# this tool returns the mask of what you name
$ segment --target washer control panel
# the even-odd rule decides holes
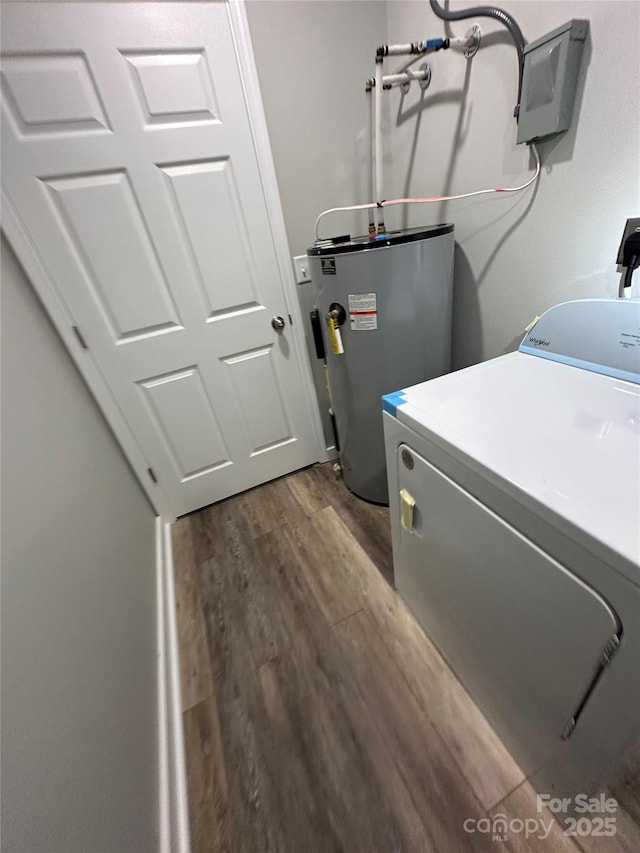
[[[560,304],[548,310],[528,330],[519,348],[520,352],[556,361],[640,384],[640,299],[583,299]]]

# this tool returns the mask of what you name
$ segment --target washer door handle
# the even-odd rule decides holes
[[[404,530],[410,533],[413,532],[414,512],[416,501],[406,488],[402,488],[399,494],[400,498],[401,518],[401,525]]]

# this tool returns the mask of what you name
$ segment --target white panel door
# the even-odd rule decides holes
[[[292,334],[282,278],[227,3],[70,4],[27,3],[4,6],[2,35],[3,187],[69,317],[77,325],[104,380],[166,499],[164,508],[179,515],[317,460],[317,446],[299,340]],[[285,318],[285,328],[278,332],[270,325],[274,315]]]

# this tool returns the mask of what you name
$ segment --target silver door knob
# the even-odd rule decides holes
[[[285,328],[285,323],[284,319],[280,316],[274,316],[271,321],[271,324],[274,330],[280,331]]]

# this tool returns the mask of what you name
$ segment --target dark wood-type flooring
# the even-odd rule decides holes
[[[491,835],[464,832],[463,821],[503,813],[509,818],[537,817],[534,790],[390,585],[392,567],[388,509],[366,504],[350,495],[328,464],[311,467],[177,520],[173,536],[184,723],[193,853],[272,851],[276,853],[379,853],[453,853],[470,850],[640,852],[640,797],[637,778],[630,775],[613,792],[621,803],[615,838],[567,838],[557,823],[545,841],[515,833],[505,842],[492,841]]]

